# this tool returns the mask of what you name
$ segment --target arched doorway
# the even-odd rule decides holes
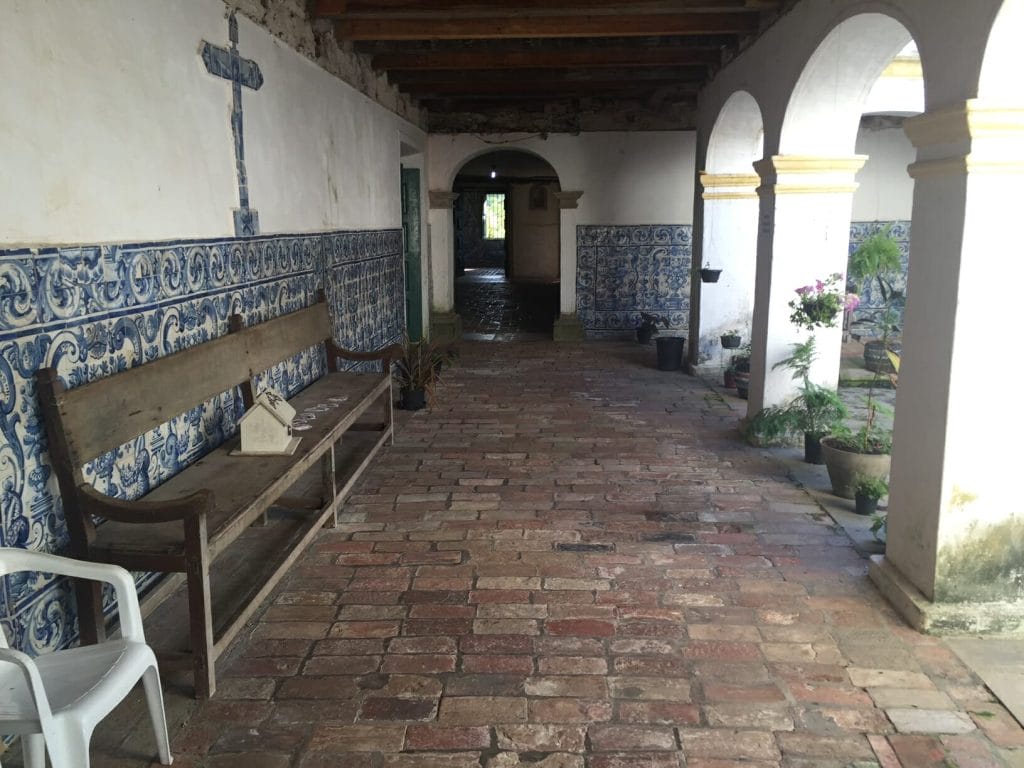
[[[729,97],[715,122],[708,145],[705,169],[701,176],[703,215],[701,259],[703,263],[723,271],[718,282],[705,284],[694,280],[692,285],[700,287],[696,324],[699,329],[699,343],[691,351],[691,364],[714,374],[727,363],[718,340],[726,331],[736,331],[746,343],[750,340],[755,285],[758,209],[757,187],[761,181],[753,169],[753,163],[763,156],[764,132],[761,110],[754,97],[746,91],[737,91]]]
[[[528,152],[503,150],[481,154],[464,164],[456,176],[451,191],[458,196],[453,204],[455,310],[462,317],[463,338],[471,340],[522,340],[532,338],[550,338],[559,309],[560,252],[560,209],[556,193],[561,190],[556,172],[546,161]]]

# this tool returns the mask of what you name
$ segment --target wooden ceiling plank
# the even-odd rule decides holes
[[[347,19],[335,23],[338,38],[350,40],[410,40],[617,37],[664,35],[680,36],[723,33],[738,34],[752,34],[758,30],[758,13],[678,13],[613,16],[566,16],[560,17],[451,19],[436,17],[424,19]]]
[[[639,2],[625,2],[621,0],[512,0],[500,9],[514,14],[539,10],[564,10],[568,12],[594,10],[611,10],[618,13],[667,12],[686,10],[719,11],[752,9],[763,10],[778,9],[782,0],[646,0]],[[379,15],[389,13],[425,13],[471,11],[492,15],[496,10],[494,3],[481,0],[317,0],[313,7],[313,15],[322,18],[340,18],[348,14]]]
[[[710,65],[720,63],[720,53],[715,50],[675,48],[619,48],[555,51],[454,51],[411,53],[388,53],[375,55],[372,60],[373,67],[380,70],[452,70],[456,71],[477,70],[585,68],[629,68],[653,66]]]
[[[482,83],[477,86],[451,82],[400,84],[399,89],[420,98],[447,97],[462,99],[483,99],[503,97],[526,99],[545,96],[581,94],[585,93],[597,95],[604,93],[632,93],[637,95],[663,88],[693,94],[700,86],[700,82],[682,82],[677,79],[664,79],[635,82],[615,80],[599,80],[572,82],[517,82],[511,81],[486,84]]]
[[[529,83],[573,83],[593,81],[642,83],[653,80],[675,82],[703,83],[706,78],[707,71],[705,66],[687,66],[683,67],[657,67],[637,69],[568,69],[485,71],[476,70],[452,71],[389,70],[388,77],[392,83],[413,86],[446,83],[461,83],[469,90],[479,89],[502,82]]]

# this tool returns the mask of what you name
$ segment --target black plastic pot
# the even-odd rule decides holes
[[[855,493],[855,510],[856,514],[866,516],[875,514],[877,510],[879,499],[866,496],[860,493]]]
[[[722,347],[726,349],[735,349],[739,348],[742,340],[739,335],[735,335],[725,334],[720,337]]]
[[[820,465],[824,464],[821,447],[820,436],[804,432],[804,461],[811,464]]]
[[[701,280],[705,283],[714,283],[718,282],[722,269],[701,268]]]
[[[679,370],[682,365],[682,358],[685,342],[685,337],[677,336],[665,336],[656,338],[657,352],[657,366],[659,370],[666,371],[672,371]]]
[[[655,328],[645,324],[637,327],[636,331],[637,341],[641,344],[648,344],[651,340],[654,334]]]
[[[401,392],[401,409],[413,411],[424,409],[426,403],[426,397],[424,389],[403,389]]]

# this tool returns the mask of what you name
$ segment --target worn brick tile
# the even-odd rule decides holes
[[[525,683],[525,692],[530,696],[563,697],[571,698],[598,699],[607,697],[608,690],[605,678],[596,676],[540,676],[527,679]]]
[[[690,694],[690,682],[686,679],[657,678],[637,677],[620,677],[614,676],[607,679],[611,696],[616,699],[639,700],[663,700],[687,703],[691,701]]]
[[[696,725],[700,723],[700,710],[696,705],[664,701],[623,701],[618,704],[618,720],[624,723],[666,725]]]
[[[474,696],[472,697],[445,697],[441,702],[439,721],[447,725],[487,725],[497,723],[521,723],[527,721],[527,702],[526,698]]]
[[[444,751],[477,750],[489,748],[491,744],[491,729],[485,726],[473,727],[448,727],[433,725],[410,725],[406,732],[405,750],[414,751]]]
[[[334,624],[330,629],[330,638],[389,638],[398,635],[402,622],[394,621],[342,621]]]
[[[437,711],[437,701],[432,699],[393,698],[373,697],[365,700],[359,712],[358,719],[364,721],[426,721],[433,720]]]
[[[384,657],[381,667],[382,672],[404,674],[431,674],[455,671],[457,657],[453,654],[447,655],[430,654],[420,653],[422,654],[390,655]]]
[[[397,725],[321,725],[315,726],[309,744],[309,751],[354,752],[398,752],[403,748],[405,737],[405,727]]]
[[[736,730],[727,728],[717,729],[688,729],[679,729],[679,734],[683,751],[687,756],[752,760],[779,760],[780,754],[772,733],[760,731]]]
[[[581,637],[608,637],[615,634],[615,626],[612,622],[589,619],[583,619],[573,620],[568,619],[564,620],[548,620],[545,624],[545,631],[552,635],[563,635]]]
[[[633,725],[596,725],[589,728],[588,737],[593,749],[599,751],[614,751],[637,750],[643,751],[660,750],[677,750],[677,743],[673,728]]]
[[[582,726],[528,724],[524,725],[499,725],[495,727],[498,749],[520,752],[559,752],[578,753],[584,751],[586,729]]]
[[[380,668],[381,656],[345,656],[321,655],[313,657],[304,663],[302,670],[304,675],[320,676],[333,675],[357,675],[375,672]]]
[[[582,723],[605,722],[611,720],[613,715],[612,703],[608,701],[599,701],[570,698],[545,698],[543,699],[530,699],[529,704],[529,718],[530,722],[547,723]]]
[[[588,768],[680,768],[682,764],[680,755],[663,752],[657,753],[637,752],[618,754],[597,754],[588,759]]]
[[[462,660],[462,668],[465,672],[491,674],[514,674],[531,675],[535,671],[533,658],[526,655],[465,655]]]

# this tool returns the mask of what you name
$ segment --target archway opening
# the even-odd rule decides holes
[[[558,176],[550,164],[535,155],[524,151],[500,150],[477,156],[463,165],[456,176],[451,190],[459,196],[454,204],[455,250],[455,307],[463,322],[463,338],[471,340],[518,340],[552,337],[554,320],[559,314],[560,250],[560,209],[555,193],[560,191]]]
[[[701,257],[707,267],[723,270],[717,283],[693,283],[700,287],[698,324],[700,344],[691,353],[691,362],[709,374],[747,364],[750,356],[743,350],[750,342],[756,271],[759,178],[754,172],[753,163],[763,157],[764,134],[762,113],[754,97],[745,91],[738,91],[730,96],[721,110],[712,130],[707,151],[705,170],[701,175],[703,214],[702,220]],[[720,341],[724,334],[740,336],[741,350],[728,353]]]

